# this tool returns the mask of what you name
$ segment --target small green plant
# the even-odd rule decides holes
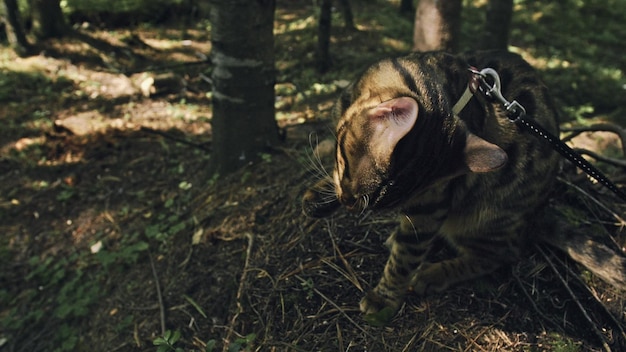
[[[213,352],[217,343],[216,340],[212,339],[206,343],[205,350],[205,352]]]
[[[79,329],[74,322],[86,317],[94,303],[98,301],[102,295],[102,290],[98,273],[88,269],[95,263],[89,261],[90,255],[76,252],[65,257],[56,257],[50,256],[44,259],[38,256],[31,257],[28,262],[30,269],[24,280],[33,288],[25,289],[20,295],[10,297],[0,294],[0,304],[8,303],[12,308],[7,316],[3,316],[0,320],[0,327],[9,331],[17,331],[28,326],[37,326],[39,321],[44,318],[57,322],[54,332],[47,341],[46,350],[63,352],[75,350],[80,341]],[[54,297],[45,296],[42,292],[55,292]]]
[[[76,190],[72,187],[68,186],[63,186],[61,192],[57,195],[56,199],[61,202],[64,202],[70,199],[76,194]]]
[[[192,188],[192,184],[191,183],[186,181],[183,181],[179,183],[179,188],[182,190],[188,190]]]
[[[153,342],[154,345],[157,346],[157,352],[166,352],[171,351],[180,352],[184,352],[184,349],[180,347],[175,347],[176,341],[177,343],[181,336],[179,329],[173,332],[171,330],[167,330],[162,337],[157,337]]]
[[[252,333],[240,338],[237,339],[228,346],[228,352],[248,352],[252,351],[252,344],[256,338],[256,334]]]
[[[581,350],[581,346],[573,341],[569,337],[562,336],[556,333],[554,333],[549,336],[554,339],[550,343],[552,350],[556,352],[573,352]]]
[[[272,161],[272,154],[266,153],[261,153],[260,156],[262,161],[267,163],[271,163]]]
[[[314,294],[314,284],[312,279],[310,278],[309,278],[306,280],[301,282],[303,289],[306,293],[306,299],[309,300],[313,298]]]

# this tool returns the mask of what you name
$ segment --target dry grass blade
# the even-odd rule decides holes
[[[355,274],[351,269],[350,266],[348,271],[346,271],[341,268],[336,264],[326,258],[325,258],[321,261],[339,273],[344,277],[362,292],[364,291],[358,279]],[[346,262],[345,260],[344,265],[348,265],[347,260]]]
[[[512,275],[518,285],[518,286],[522,291],[524,295],[528,300],[534,310],[542,320],[550,323],[554,326],[558,327],[560,325],[552,319],[545,315],[535,302],[535,301],[531,295],[526,289],[524,285],[517,272]],[[533,290],[534,292],[534,287]]]
[[[557,177],[559,181],[574,189],[581,194],[585,196],[585,198],[590,199],[594,203],[600,207],[612,216],[617,220],[616,226],[622,227],[626,227],[626,220],[616,213],[611,208],[600,201],[595,197],[591,195],[579,186],[561,177]]]
[[[162,336],[165,335],[166,330],[165,317],[165,309],[163,301],[161,288],[160,285],[159,280],[151,253],[148,251],[152,273],[154,278],[158,301],[159,307],[161,332]]]
[[[566,269],[570,277],[577,281],[580,285],[580,286],[585,288],[586,290],[594,299],[603,310],[605,314],[609,317],[619,331],[622,338],[626,341],[626,333],[624,330],[622,322],[612,313],[600,299],[594,291],[585,283],[583,281],[576,273],[557,256],[554,256],[554,258],[560,265]]]
[[[332,262],[326,259],[322,259],[323,262],[338,272],[354,285],[359,291],[363,292],[364,290],[360,282],[358,277],[352,267],[346,259],[346,258],[335,242],[330,226],[328,226],[328,233],[332,243],[333,249],[336,254],[342,262],[346,270],[342,270],[339,266]],[[356,254],[356,250],[352,252],[348,253],[348,255]]]
[[[329,298],[317,289],[314,287],[311,289],[325,301],[331,305],[359,330],[368,336],[371,336],[368,331],[355,321],[346,313],[344,308],[342,308],[336,303]],[[296,275],[295,277],[302,282],[306,282],[307,281]]]
[[[248,243],[246,251],[246,256],[244,265],[240,279],[239,285],[236,296],[236,311],[230,321],[230,325],[228,327],[228,332],[225,338],[225,344],[224,342],[223,352],[228,352],[231,339],[234,332],[234,326],[239,316],[243,311],[241,300],[242,296],[245,289],[245,284],[254,240],[254,236],[250,233],[246,233],[245,236],[248,240]]]

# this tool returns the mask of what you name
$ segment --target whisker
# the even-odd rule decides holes
[[[326,169],[323,162],[318,150],[317,146],[319,146],[319,139],[316,133],[312,132],[309,136],[309,145],[311,149],[311,153],[307,153],[307,159],[308,163],[307,167],[310,173],[315,177],[320,180],[326,177],[331,177],[330,173]]]
[[[363,195],[361,199],[362,199],[362,207],[359,217],[363,216],[369,205],[370,198],[369,195]]]

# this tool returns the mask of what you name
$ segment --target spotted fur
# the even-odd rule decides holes
[[[456,117],[451,110],[466,89],[470,75],[468,67],[496,69],[501,78],[503,96],[517,101],[526,108],[527,114],[553,133],[558,134],[557,112],[545,86],[531,66],[516,54],[499,52],[480,52],[456,56],[440,52],[427,52],[383,60],[371,66],[341,94],[334,109],[337,125],[336,162],[332,178],[323,179],[305,193],[303,200],[304,212],[311,216],[327,216],[341,205],[353,211],[399,209],[402,214],[398,228],[389,238],[390,255],[380,282],[362,299],[360,307],[365,314],[374,314],[385,308],[395,311],[400,307],[410,286],[419,295],[441,291],[456,283],[478,277],[518,258],[538,210],[542,208],[553,185],[560,160],[547,143],[526,133],[506,118],[500,105],[477,94]],[[434,250],[441,241],[454,249],[456,256],[438,260]],[[335,196],[328,200],[329,189]]]

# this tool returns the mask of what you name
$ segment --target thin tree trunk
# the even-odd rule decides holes
[[[3,0],[4,12],[6,16],[5,25],[8,40],[10,45],[17,55],[21,57],[25,57],[31,55],[34,50],[27,40],[22,26],[20,20],[19,9],[16,0]]]
[[[401,0],[401,2],[399,8],[399,12],[402,14],[413,14],[415,10],[414,9],[413,4],[413,0]]]
[[[260,159],[260,154],[279,142],[278,128],[275,120],[274,99],[274,86],[275,80],[273,27],[275,4],[275,0],[213,0],[210,18],[212,25],[212,49],[211,56],[214,67],[212,75],[213,85],[212,101],[213,113],[212,123],[213,133],[213,147],[211,172],[222,174],[229,173]]]
[[[457,50],[460,27],[460,19],[462,4],[462,0],[420,0],[417,5],[414,27],[414,45],[413,50],[418,51],[443,50],[453,52]]]
[[[60,5],[60,0],[30,0],[31,11],[33,22],[33,32],[38,39],[57,38],[63,37],[67,33],[69,29],[66,24],[64,18]]]
[[[492,49],[507,50],[511,22],[513,14],[513,0],[489,0],[487,7],[485,28],[484,35],[484,39],[480,42],[481,49]]]
[[[341,6],[344,19],[344,27],[350,30],[356,30],[356,27],[354,23],[354,18],[351,5],[349,0],[339,0],[340,6]]]
[[[319,72],[325,72],[331,67],[331,62],[329,49],[331,32],[331,22],[332,0],[322,0],[321,4],[318,28],[318,42],[316,54],[317,67]]]

